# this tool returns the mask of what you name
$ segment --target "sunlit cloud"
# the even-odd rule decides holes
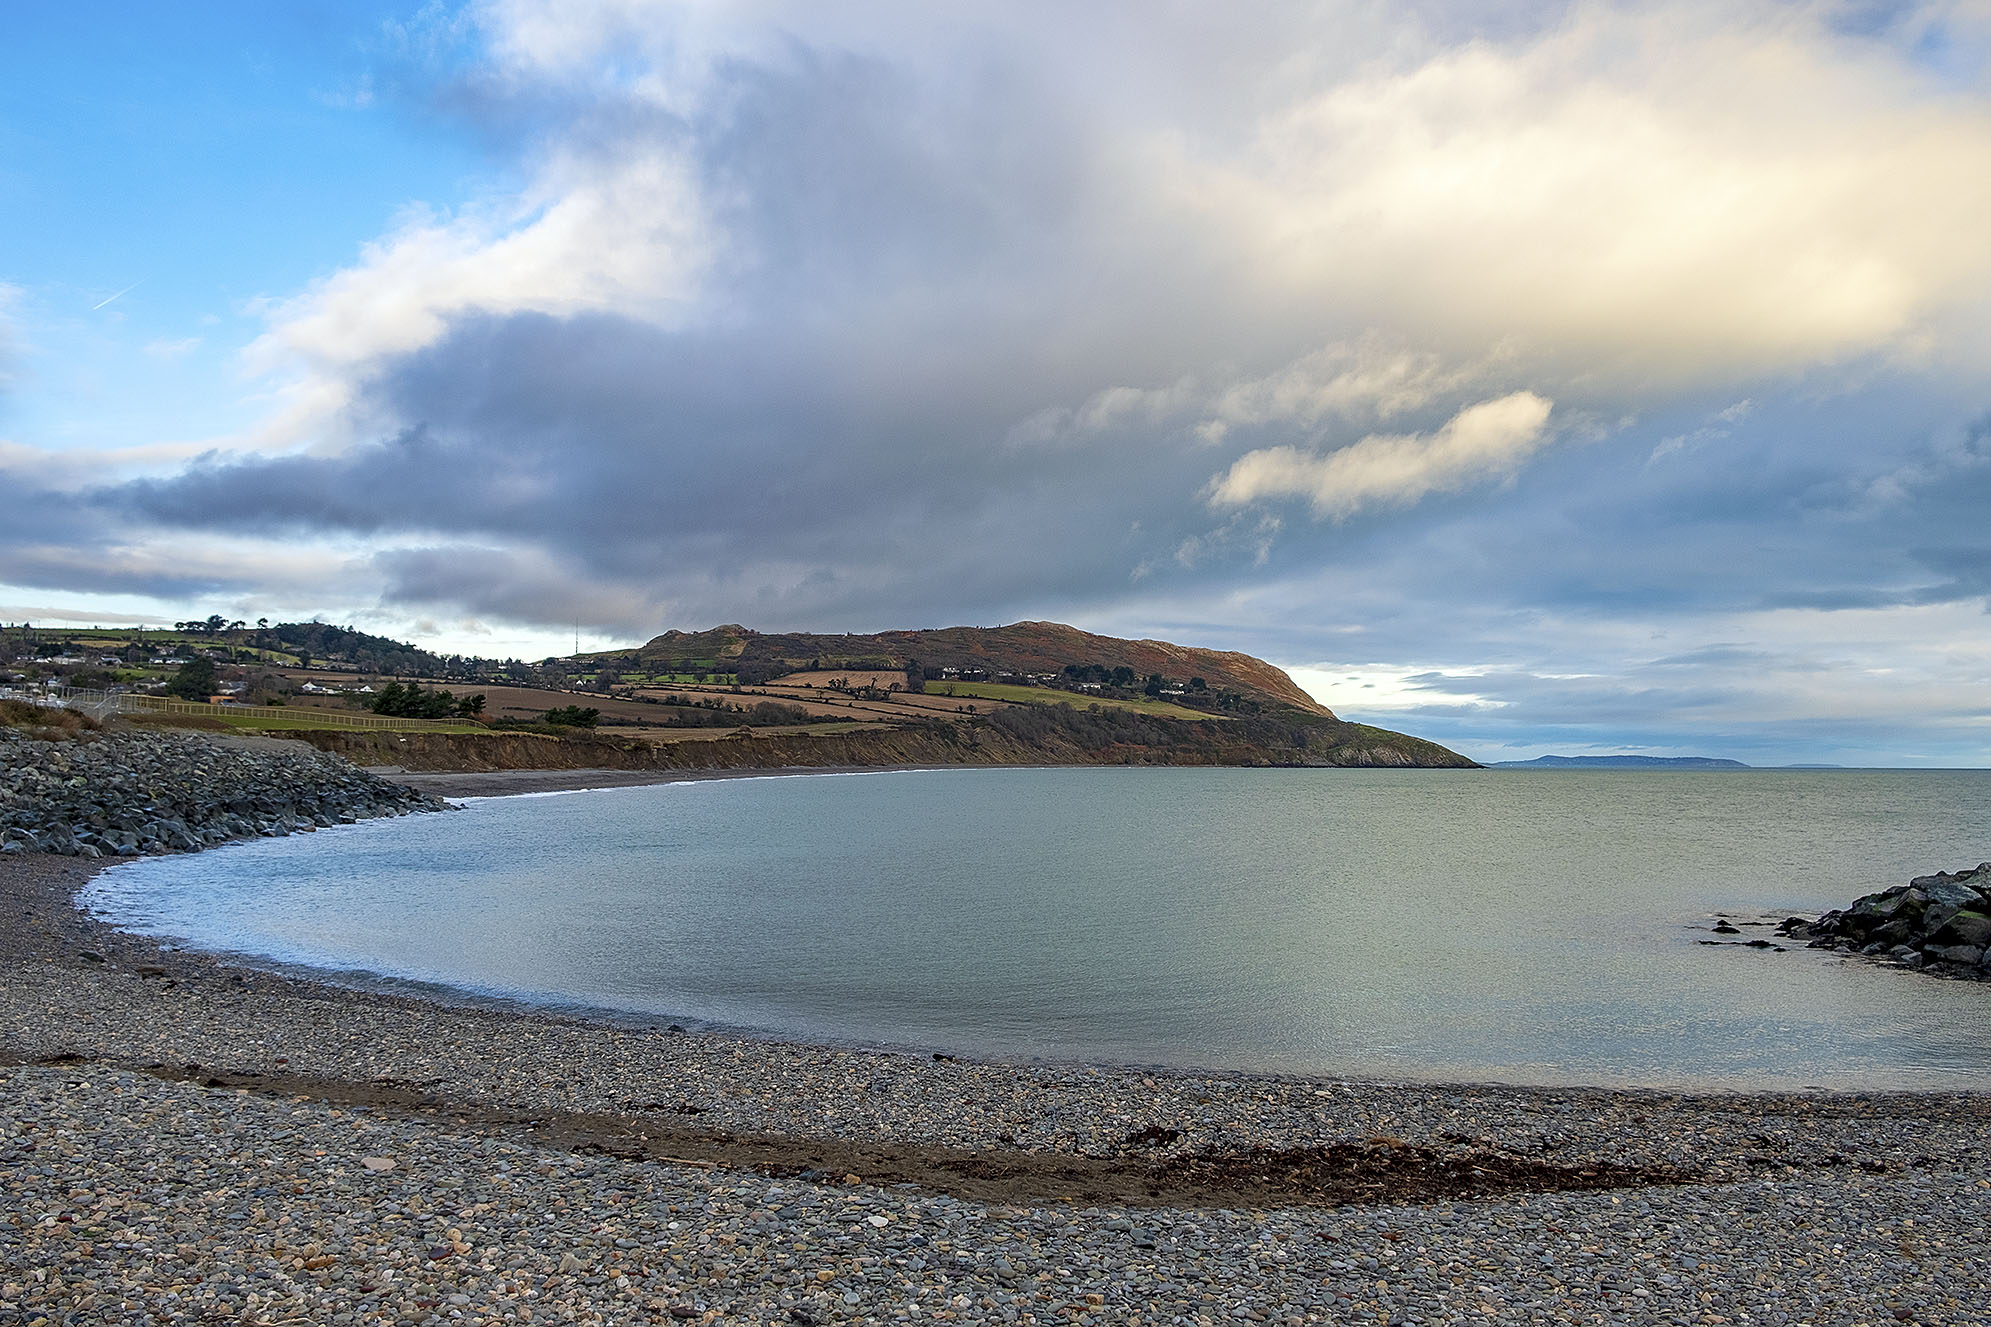
[[[1267,448],[1241,456],[1213,486],[1211,501],[1219,507],[1233,507],[1268,498],[1306,496],[1317,515],[1342,518],[1373,504],[1409,504],[1433,492],[1448,491],[1510,473],[1547,442],[1551,402],[1531,392],[1521,392],[1467,407],[1430,435],[1372,435],[1325,455],[1291,447]]]

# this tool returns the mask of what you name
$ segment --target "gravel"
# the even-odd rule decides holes
[[[0,1322],[468,1323],[473,1322],[1157,1322],[1980,1324],[1991,1320],[1989,1096],[1956,1093],[1711,1094],[1405,1083],[979,1062],[585,1021],[337,986],[239,967],[109,930],[69,906],[97,862],[18,854],[0,861],[0,1193]],[[1299,1149],[1519,1159],[1575,1177],[1613,1166],[1664,1169],[1675,1181],[1406,1200],[1386,1185],[1371,1200],[1331,1206],[1324,1194],[1194,1199],[1190,1190],[1088,1192],[1086,1184]]]

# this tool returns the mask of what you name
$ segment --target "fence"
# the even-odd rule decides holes
[[[33,689],[0,688],[0,699],[12,699],[45,706],[72,708],[100,719],[112,713],[168,713],[215,717],[240,716],[289,721],[298,725],[400,731],[443,731],[462,725],[443,722],[334,711],[308,707],[220,705],[126,692],[108,692],[57,686]]]

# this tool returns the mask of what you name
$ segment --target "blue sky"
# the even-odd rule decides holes
[[[1045,618],[1269,656],[1346,715],[1428,735],[1483,759],[1604,750],[1864,764],[1991,764],[1991,144],[1991,6],[1959,3],[1068,5],[490,0],[489,4],[15,7],[0,46],[0,435],[0,618],[326,617],[473,653],[534,655],[720,622],[832,630]]]

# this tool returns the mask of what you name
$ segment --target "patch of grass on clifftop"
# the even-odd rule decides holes
[[[0,726],[21,730],[28,736],[41,740],[70,740],[85,734],[100,731],[100,725],[88,716],[65,708],[54,708],[13,700],[0,700]]]

